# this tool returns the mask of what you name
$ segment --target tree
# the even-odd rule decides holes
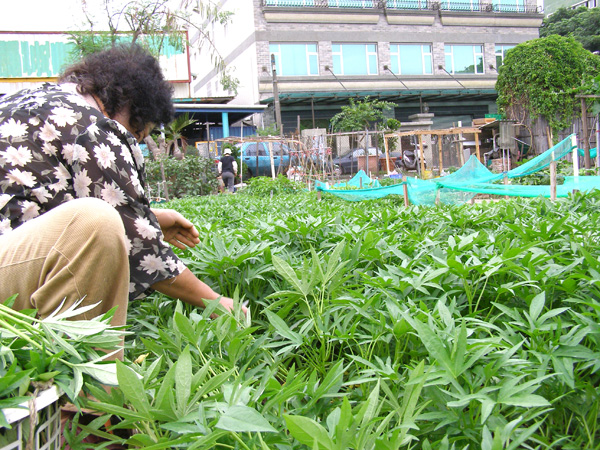
[[[559,9],[553,14],[543,20],[540,30],[540,37],[547,37],[554,34],[562,36],[571,36],[581,43],[584,48],[592,52],[600,51],[600,8],[593,8],[581,7],[574,9],[568,9],[563,7]]]
[[[103,17],[98,17],[98,2],[81,0],[83,9],[87,22],[87,30],[68,33],[76,47],[73,55],[75,59],[123,41],[142,44],[158,56],[167,44],[180,50],[185,44],[192,45],[192,43],[184,41],[185,31],[197,32],[201,38],[197,40],[199,49],[206,44],[209,48],[212,62],[221,75],[221,83],[224,89],[236,92],[239,82],[232,74],[233,69],[228,67],[213,42],[211,31],[212,25],[216,23],[226,24],[229,20],[232,12],[221,10],[219,5],[210,0],[178,0],[178,5],[174,8],[175,0],[102,0]]]
[[[330,125],[334,131],[355,131],[366,130],[374,123],[387,121],[384,111],[396,105],[393,103],[375,99],[371,100],[368,96],[365,99],[356,101],[352,98],[349,99],[350,105],[341,106],[342,111],[334,116],[330,121]]]
[[[520,44],[508,51],[503,64],[500,68],[496,85],[499,109],[506,114],[507,118],[515,119],[524,124],[529,125],[533,123],[540,117],[544,117],[553,131],[558,132],[571,124],[573,117],[580,115],[580,101],[575,97],[583,82],[600,71],[600,56],[595,55],[586,50],[573,37],[552,36],[536,39]]]

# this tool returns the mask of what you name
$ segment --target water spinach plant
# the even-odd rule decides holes
[[[600,193],[580,194],[553,202],[543,199],[516,199],[462,206],[404,207],[401,197],[351,203],[324,195],[320,202],[312,192],[272,196],[239,195],[182,199],[168,204],[195,220],[203,241],[195,248],[180,254],[191,270],[220,292],[236,299],[237,311],[211,319],[216,303],[201,311],[157,295],[131,305],[125,363],[117,365],[119,387],[109,392],[91,388],[98,401],[89,406],[120,419],[109,433],[88,425],[87,430],[131,448],[248,449],[378,449],[600,449],[600,218]],[[239,305],[248,301],[251,314],[242,316]],[[118,428],[134,431],[124,437]]]

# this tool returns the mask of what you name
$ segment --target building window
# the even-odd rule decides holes
[[[504,12],[525,12],[525,0],[492,0],[492,4],[495,11]]]
[[[392,72],[396,74],[407,75],[417,75],[432,74],[432,60],[431,45],[427,44],[390,44],[391,68]]]
[[[376,44],[332,44],[333,68],[333,72],[337,75],[378,75],[377,62],[377,48]]]
[[[483,45],[445,45],[445,67],[448,72],[452,74],[483,74],[484,72]]]
[[[301,76],[318,75],[318,61],[317,44],[313,43],[271,43],[269,49],[271,54],[275,55],[275,62],[278,76]]]
[[[495,48],[496,64],[496,68],[498,68],[502,65],[507,51],[510,49],[515,47],[515,45],[496,45]]]
[[[480,7],[479,0],[442,0],[440,3],[440,7],[442,10],[459,11],[480,11]]]

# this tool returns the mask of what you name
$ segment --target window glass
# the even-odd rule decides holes
[[[432,74],[432,64],[431,45],[427,44],[390,44],[391,69],[395,74],[410,75],[415,75]]]
[[[245,156],[256,156],[257,154],[257,143],[251,143],[247,145],[245,151]]]
[[[445,45],[445,56],[446,70],[452,74],[483,74],[483,45]]]
[[[337,75],[375,75],[378,73],[377,66],[377,46],[374,44],[332,44],[333,68],[333,72]]]
[[[492,0],[492,4],[495,11],[504,12],[525,12],[525,7],[524,0]]]
[[[330,7],[358,8],[373,8],[373,0],[327,0],[327,5]]]
[[[275,56],[275,63],[278,76],[295,76],[318,75],[318,61],[317,44],[313,43],[271,43],[269,47],[270,53]]]
[[[496,68],[499,68],[503,63],[505,56],[506,52],[510,49],[515,47],[515,45],[496,45],[495,49],[496,63]]]
[[[269,155],[265,147],[266,144],[264,143],[258,143],[258,149],[259,153],[258,156],[267,156]]]
[[[442,10],[461,11],[479,11],[480,7],[479,0],[442,0],[440,4]]]

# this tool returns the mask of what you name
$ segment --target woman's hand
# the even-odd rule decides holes
[[[200,242],[199,237],[199,233],[193,224],[178,212],[170,209],[151,209],[157,218],[164,236],[164,241],[169,243],[182,250],[188,247],[193,247]]]

